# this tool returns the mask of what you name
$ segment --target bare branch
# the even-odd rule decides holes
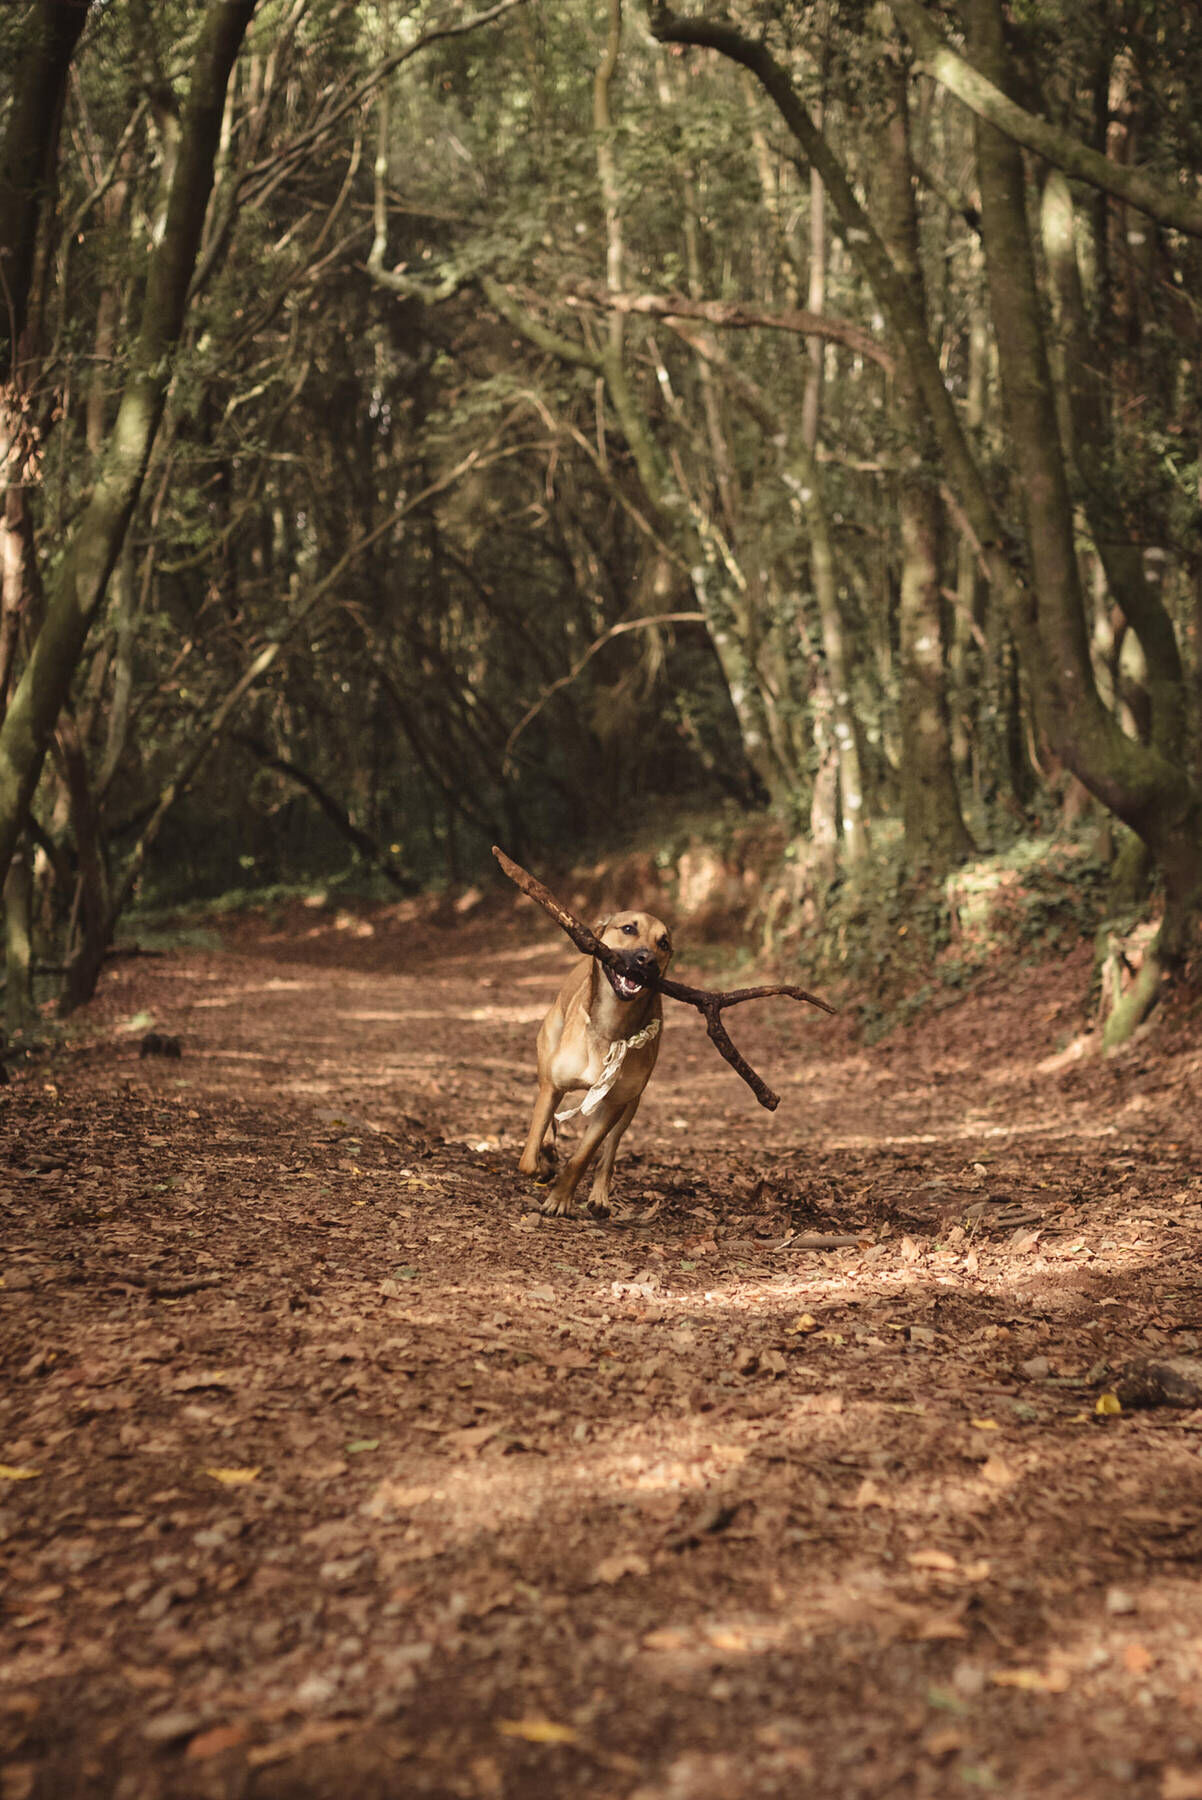
[[[554,694],[574,681],[594,655],[612,639],[627,632],[674,623],[705,623],[705,615],[697,610],[661,614],[617,623],[595,639],[565,674],[552,682],[529,708],[510,733],[505,745],[504,758],[506,763],[518,738]]]
[[[568,306],[578,309],[588,306],[628,314],[638,314],[668,319],[698,319],[724,329],[768,328],[837,342],[891,370],[895,359],[872,333],[852,322],[798,308],[767,312],[740,303],[696,300],[680,294],[663,295],[608,292],[588,285],[564,300]]]
[[[971,111],[1020,144],[1072,176],[1136,208],[1163,225],[1202,238],[1202,206],[1186,185],[1177,186],[1148,169],[1123,165],[1017,104],[965,57],[956,53],[919,0],[886,0],[917,53],[916,67],[957,96]]]
[[[706,1019],[707,1033],[719,1052],[751,1088],[761,1105],[774,1112],[781,1099],[745,1061],[727,1034],[719,1016],[724,1007],[753,999],[780,996],[811,1004],[831,1015],[837,1010],[822,999],[799,987],[784,985],[735,990],[724,994],[696,988],[663,977],[641,983],[698,1009]],[[525,893],[547,911],[583,953],[628,976],[632,973],[614,950],[600,941],[591,930],[559,903],[548,889],[494,844],[491,851],[505,874]]]

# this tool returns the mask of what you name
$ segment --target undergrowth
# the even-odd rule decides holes
[[[865,864],[844,875],[824,896],[819,915],[797,945],[806,967],[854,997],[869,1042],[924,1012],[953,1003],[971,986],[1009,959],[1043,959],[1093,939],[1108,912],[1109,866],[1090,841],[1050,836],[1023,840],[939,878],[908,866],[899,830],[891,842],[882,832]]]

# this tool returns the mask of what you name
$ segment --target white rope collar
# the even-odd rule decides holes
[[[625,1040],[614,1040],[608,1048],[599,1078],[588,1090],[582,1101],[555,1114],[556,1122],[564,1122],[579,1114],[590,1115],[615,1085],[628,1051],[640,1048],[655,1039],[661,1028],[661,1021],[655,1018],[648,1025]]]

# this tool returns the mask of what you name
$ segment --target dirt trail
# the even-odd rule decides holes
[[[71,1048],[0,1090],[0,1547],[7,1585],[0,1653],[0,1800],[95,1796],[613,1796],[615,1800],[734,1800],[743,1795],[1115,1796],[1202,1800],[1202,1412],[1098,1413],[1110,1375],[1137,1357],[1199,1351],[1202,1172],[1198,1039],[1185,1031],[1104,1064],[1073,1060],[1085,961],[1020,973],[882,1046],[863,1048],[848,1023],[773,1001],[729,1016],[733,1037],[784,1100],[769,1116],[713,1052],[695,1015],[671,1006],[662,1059],[617,1169],[640,1226],[541,1220],[514,1168],[532,1092],[535,1025],[572,953],[558,932],[523,912],[441,933],[400,909],[339,915],[298,910],[278,925],[230,928],[220,949],[115,963]],[[182,1060],[138,1059],[143,1014],[184,1041]],[[854,1232],[853,1250],[798,1251],[791,1235]]]

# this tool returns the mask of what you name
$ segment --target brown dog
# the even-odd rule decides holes
[[[619,1141],[633,1118],[658,1057],[663,1006],[658,993],[633,979],[633,973],[663,976],[673,953],[668,927],[652,915],[631,911],[612,914],[595,929],[600,941],[619,952],[632,975],[618,974],[591,958],[566,981],[537,1034],[538,1090],[530,1132],[519,1166],[522,1173],[550,1180],[555,1171],[554,1122],[581,1113],[585,1124],[580,1143],[558,1173],[540,1210],[559,1216],[575,1210],[575,1191],[594,1157],[601,1151],[588,1203],[590,1212],[603,1217],[611,1212],[610,1184]],[[588,1089],[580,1105],[557,1111],[566,1092]],[[550,1126],[553,1141],[544,1142]]]

